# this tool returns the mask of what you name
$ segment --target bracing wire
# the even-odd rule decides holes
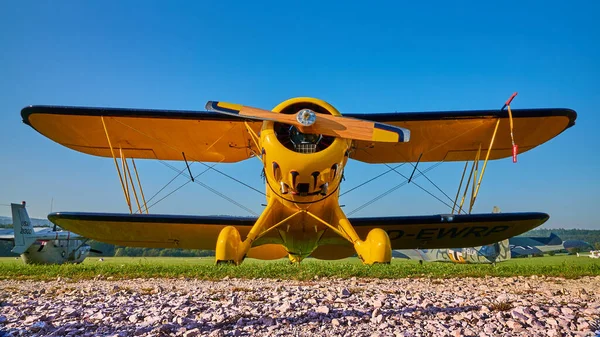
[[[151,205],[147,206],[147,208],[148,210],[168,197],[186,185],[192,181],[190,180],[189,180],[184,183],[167,194],[155,202]],[[136,212],[137,214],[137,211]]]
[[[415,186],[416,186],[439,201],[445,205],[449,207],[451,207],[451,205],[445,202],[438,197],[433,194],[417,183],[415,182],[413,182]],[[409,178],[399,172],[396,173],[400,174],[403,178],[405,178],[408,183]],[[420,176],[426,176],[422,172]]]
[[[249,208],[239,203],[231,198],[209,186],[203,183],[198,180],[195,180],[194,182],[205,188],[224,199],[239,207],[240,208],[245,210],[251,214],[258,216],[258,214]],[[161,163],[175,171],[178,172],[179,170],[173,166],[165,162],[161,162]]]
[[[245,183],[240,180],[225,173],[215,168],[214,169],[214,164],[212,167],[202,162],[190,157],[190,159],[195,161],[206,167],[208,167],[218,173],[241,184],[246,187],[253,190],[258,193],[262,194],[264,197],[265,193]],[[180,149],[147,134],[117,119],[113,120],[141,134],[166,146],[179,152],[185,152]]]
[[[400,173],[395,170],[401,165],[399,165],[393,168],[386,163],[386,166],[391,169],[370,180],[358,186],[351,189],[351,191],[393,170],[403,176],[407,180],[402,183],[393,187],[387,191],[375,198],[362,205],[348,214],[348,216],[364,208],[383,197],[401,187],[407,184],[409,179]],[[441,192],[452,202],[455,202],[425,175],[426,172],[440,165],[445,161],[440,161],[427,169],[423,171],[418,170],[418,169],[415,165],[411,163],[411,164],[419,173],[413,178],[416,178],[422,175]],[[460,134],[455,136],[436,146],[428,150],[427,152],[430,152],[456,139],[461,137],[470,132],[482,126],[484,124],[480,124],[467,130]],[[447,204],[436,196],[429,192],[419,185],[415,183],[415,185],[423,190],[447,206],[451,208],[453,207]],[[371,154],[364,149],[361,149],[369,154]],[[349,192],[350,190],[344,193],[344,194]],[[462,207],[459,208],[462,210]],[[401,155],[400,153],[396,153]]]
[[[428,178],[426,174],[417,168],[414,164],[410,163],[416,170],[418,173],[426,179],[451,202],[454,203],[454,200],[447,195],[441,188],[430,179]],[[444,202],[434,195],[416,183],[415,184],[415,185],[441,202],[451,208],[453,207]],[[388,164],[384,164],[388,167],[395,172],[400,175],[404,178],[407,178],[403,174],[397,171]],[[462,212],[462,207],[459,206],[459,207]]]
[[[254,190],[264,195],[264,193],[251,186],[244,183],[235,178],[228,175],[214,168],[218,163],[210,165],[201,162],[197,162],[207,167],[202,172],[194,176],[194,180],[199,176],[211,169],[223,175],[232,179],[237,182]],[[167,187],[178,177],[184,172],[186,171],[186,168],[180,170],[162,160],[159,160],[160,163],[168,167],[177,172],[177,173],[172,179],[150,198],[147,202],[148,203],[156,197],[161,192]],[[257,215],[254,211],[236,202],[232,199],[227,197],[223,194],[203,183],[198,183],[203,187],[229,201],[252,214]],[[190,182],[192,182],[191,178],[185,183],[181,185],[158,200],[148,207],[148,209],[154,206],[186,185]],[[191,166],[195,161],[189,164]]]
[[[151,201],[167,187],[187,169],[185,168],[181,170],[179,170],[179,171],[177,175],[176,175],[166,184],[157,192],[146,202],[147,204]],[[207,169],[198,175],[200,175],[206,172],[209,169]],[[188,166],[190,166],[195,162],[193,162]],[[164,162],[161,160],[159,160],[159,162]],[[165,199],[163,198],[159,199],[161,200]],[[213,164],[213,166],[215,165],[217,164]],[[172,192],[168,194],[172,194]],[[152,204],[155,205],[156,203]],[[195,178],[198,176],[194,177]]]
[[[408,184],[408,178],[404,177],[407,179],[405,181],[391,188],[379,195],[356,208],[347,214],[349,216],[361,210],[382,198],[393,192],[404,185]],[[429,171],[437,167],[443,163],[443,161],[441,161],[429,167],[423,171],[415,175],[412,182],[417,178]]]
[[[189,179],[183,184],[173,190],[166,195],[161,198],[157,201],[152,204],[153,205],[147,206],[148,210],[177,191],[193,180]],[[180,175],[186,169],[183,169],[172,179],[151,198],[149,199],[147,203],[153,199],[155,197]],[[195,179],[201,175],[208,171],[208,168],[196,175],[194,178]],[[162,162],[164,161],[159,161]]]
[[[148,199],[147,203],[149,203],[151,201],[166,188],[177,178],[186,170],[184,169],[183,169],[179,171],[177,175],[176,175],[158,191],[150,198]],[[191,166],[194,162],[193,162],[189,165]]]
[[[360,184],[340,194],[339,197],[340,197],[354,190],[367,184],[396,169],[404,165],[406,163],[402,163],[392,168],[391,167],[386,171],[368,180],[367,180]]]
[[[199,163],[220,174],[235,181],[248,188],[264,196],[267,195],[263,192],[256,188],[251,186],[246,183],[219,170],[202,162],[199,162]]]

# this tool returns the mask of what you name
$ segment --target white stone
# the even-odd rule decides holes
[[[315,312],[327,315],[330,311],[329,307],[325,306],[320,306],[316,308]]]

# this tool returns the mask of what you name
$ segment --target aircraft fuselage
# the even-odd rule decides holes
[[[263,215],[265,222],[274,225],[288,218],[293,217],[277,228],[281,238],[281,243],[286,249],[292,261],[300,260],[309,255],[318,247],[320,238],[329,227],[324,223],[335,224],[345,217],[339,205],[339,189],[352,144],[352,140],[310,134],[310,127],[301,132],[291,127],[268,121],[264,123],[260,135],[260,146],[266,181],[267,207]],[[313,108],[318,115],[324,113],[341,115],[336,109],[324,102],[316,99],[306,98],[288,100],[277,106],[273,111],[281,113],[295,113],[304,108]],[[356,253],[349,244],[348,255]]]
[[[20,255],[22,260],[27,264],[50,264],[81,263],[88,255],[90,251],[90,246],[86,244],[81,240],[52,240],[48,241],[37,241],[30,246],[24,253]]]

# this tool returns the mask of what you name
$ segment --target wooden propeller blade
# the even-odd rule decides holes
[[[404,128],[398,127],[391,125],[364,120],[326,114],[317,114],[315,123],[309,126],[305,126],[298,121],[295,114],[285,114],[275,113],[271,111],[230,103],[213,101],[209,101],[206,105],[206,109],[212,111],[244,118],[273,121],[293,125],[299,129],[302,133],[313,134],[320,134],[349,139],[379,142],[408,142],[410,138],[410,131]]]

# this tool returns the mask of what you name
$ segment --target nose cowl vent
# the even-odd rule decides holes
[[[279,166],[276,162],[274,162],[272,163],[273,173],[274,177],[276,181],[281,181],[282,177],[281,170]]]
[[[317,186],[317,180],[320,174],[320,172],[316,171],[311,174],[311,175],[313,178],[313,188],[316,188]]]
[[[331,166],[330,173],[330,179],[331,181],[335,179],[337,175],[338,168],[338,164],[336,163]]]
[[[303,195],[307,195],[309,192],[310,184],[308,183],[298,183],[296,187],[296,190],[298,194]]]
[[[299,176],[299,172],[298,172],[294,170],[290,171],[290,174],[292,178],[292,183],[291,187],[296,186],[297,177]]]

